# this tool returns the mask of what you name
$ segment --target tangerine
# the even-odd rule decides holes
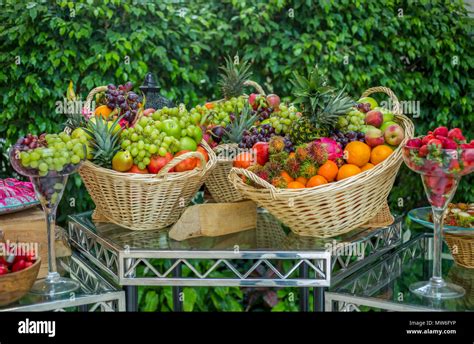
[[[330,182],[334,181],[337,175],[339,169],[337,165],[334,161],[330,160],[329,160],[319,167],[317,174],[323,177],[329,182]]]
[[[361,167],[361,171],[363,172],[370,169],[374,167],[375,165],[369,162],[370,163],[368,163]]]
[[[107,119],[113,110],[114,109],[110,109],[107,105],[101,105],[95,109],[94,114],[97,116],[101,116],[106,119]]]
[[[348,164],[352,164],[361,167],[368,163],[371,157],[371,148],[365,143],[358,141],[353,141],[346,146],[344,151],[344,155]]]
[[[307,183],[306,182],[306,187],[311,188],[311,187],[315,187],[320,185],[327,184],[328,182],[328,181],[325,177],[320,175],[316,175],[316,176],[311,177]]]
[[[288,183],[288,188],[293,189],[305,188],[305,185],[299,182],[295,181]]]
[[[337,177],[337,181],[342,180],[346,178],[348,178],[355,175],[359,173],[361,173],[361,169],[356,165],[352,164],[346,164],[342,166],[341,167],[338,172]]]
[[[300,182],[301,184],[306,185],[306,184],[308,180],[308,179],[305,178],[305,177],[299,176],[301,177],[297,177],[295,180],[296,182]]]
[[[287,183],[293,182],[294,180],[286,171],[282,171],[280,174],[281,177],[284,178]]]
[[[371,155],[370,162],[375,165],[379,164],[380,163],[385,160],[388,156],[390,156],[393,151],[393,149],[387,145],[381,145],[374,147],[374,148],[371,153]]]

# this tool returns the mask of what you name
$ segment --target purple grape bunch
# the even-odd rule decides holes
[[[269,118],[270,118],[271,115],[273,111],[273,108],[269,107],[259,107],[256,112],[258,113],[258,121],[262,122],[263,121]],[[254,111],[255,113],[255,110]]]
[[[124,116],[124,118],[127,122],[132,123],[136,117],[139,106],[140,98],[136,93],[132,91],[133,85],[131,82],[128,82],[123,85],[119,85],[117,88],[114,84],[108,84],[106,94],[107,105],[109,108],[114,109],[118,108],[120,110],[120,114]]]
[[[330,137],[340,144],[342,146],[343,150],[347,144],[351,142],[356,141],[365,142],[365,134],[361,132],[351,131],[344,133],[343,132],[336,129],[330,133]]]
[[[40,147],[47,147],[47,143],[45,138],[46,134],[42,132],[41,136],[33,135],[29,133],[24,138],[20,138],[17,143],[18,146],[20,151],[26,151],[32,149],[34,149]]]
[[[243,133],[241,142],[239,144],[239,148],[248,148],[248,149],[252,148],[255,143],[260,142],[269,142],[270,138],[275,134],[275,129],[268,124],[265,124],[259,127],[253,127],[248,130],[245,130]]]

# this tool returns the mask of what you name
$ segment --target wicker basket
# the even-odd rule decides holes
[[[203,184],[216,163],[216,156],[206,142],[202,140],[201,145],[208,151],[209,159],[206,165],[202,154],[198,152],[189,152],[173,159],[157,174],[135,174],[118,172],[100,167],[89,161],[85,162],[79,170],[81,176],[88,191],[96,205],[96,216],[103,218],[108,221],[132,230],[149,230],[163,228],[172,224],[177,221],[194,195]],[[196,157],[200,159],[202,168],[197,168],[193,170],[177,173],[167,172],[180,162],[191,157]]]
[[[474,231],[469,231],[469,233],[462,233],[444,232],[445,239],[455,261],[459,265],[466,268],[474,269]]]
[[[407,117],[401,114],[400,105],[397,98],[390,89],[383,87],[376,87],[367,90],[362,96],[364,97],[377,92],[382,92],[388,94],[394,104],[394,111],[396,120],[405,130],[405,138],[401,145],[385,160],[373,168],[357,175],[337,182],[306,189],[277,189],[248,170],[232,168],[229,178],[235,187],[245,196],[266,209],[290,228],[296,234],[323,238],[335,236],[348,232],[369,222],[371,227],[377,225],[377,217],[391,221],[392,217],[387,216],[387,209],[386,200],[391,189],[402,161],[401,148],[406,141],[413,136],[414,129],[413,124]],[[243,182],[241,176],[245,176],[261,187],[259,189]]]
[[[233,165],[233,160],[225,157],[225,154],[219,154],[226,150],[238,150],[238,144],[232,144],[222,144],[214,148],[214,150],[217,156],[217,163],[215,168],[210,175],[205,184],[210,193],[215,201],[219,203],[237,202],[245,199],[240,193],[231,183],[228,178],[229,173]],[[263,88],[257,83],[248,79],[244,85],[253,87],[259,94],[265,95]],[[223,101],[222,99],[215,102]]]

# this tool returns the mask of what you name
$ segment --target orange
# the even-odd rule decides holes
[[[348,144],[345,148],[344,152],[344,156],[348,164],[353,164],[359,167],[361,167],[368,163],[371,157],[371,148],[365,143],[358,141],[353,141]]]
[[[329,183],[328,182],[328,180],[322,176],[321,175],[317,175],[312,177],[311,177],[307,183],[306,182],[306,187],[310,188],[313,187],[325,184]]]
[[[371,163],[369,163],[365,164],[365,165],[361,167],[361,171],[363,172],[370,169],[374,167],[375,166]]]
[[[334,161],[330,160],[328,160],[328,161],[319,167],[317,174],[323,177],[329,182],[330,182],[334,181],[337,175],[339,169],[337,165]]]
[[[282,171],[280,174],[282,178],[284,178],[287,183],[293,182],[294,180],[286,171]]]
[[[97,116],[101,116],[104,118],[108,118],[111,113],[113,110],[114,109],[110,109],[107,105],[102,105],[98,107],[95,110],[94,114]]]
[[[253,162],[253,157],[251,153],[247,152],[243,152],[236,156],[236,157],[233,162],[233,166],[239,168],[243,168],[245,169],[249,167]]]
[[[299,182],[295,181],[288,183],[288,188],[294,189],[305,188],[305,185]]]
[[[337,179],[338,181],[355,175],[359,173],[361,173],[361,169],[357,166],[353,164],[346,164],[340,167],[337,175]]]
[[[306,185],[306,184],[308,180],[304,177],[301,176],[297,178],[296,177],[295,181],[299,182],[304,185]]]
[[[386,145],[381,145],[374,147],[374,148],[371,153],[371,157],[370,160],[372,164],[376,165],[380,163],[385,160],[388,156],[390,156],[393,151],[394,150],[390,147]]]

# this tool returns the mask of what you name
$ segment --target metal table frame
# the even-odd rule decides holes
[[[327,250],[237,250],[233,251],[217,250],[138,250],[119,246],[85,227],[78,217],[69,216],[68,236],[71,244],[76,249],[117,284],[123,286],[127,295],[127,310],[137,311],[137,286],[174,286],[175,300],[179,300],[179,287],[188,286],[292,287],[300,287],[300,308],[303,312],[309,309],[309,288],[313,287],[315,311],[324,311],[324,291],[332,284],[344,278],[356,270],[374,260],[385,252],[400,244],[402,239],[402,217],[398,218],[393,225],[383,228],[375,229],[355,238],[349,245],[364,244],[364,259],[354,261],[351,256],[332,254]],[[165,271],[158,271],[151,262],[152,258],[170,261],[172,265]],[[272,278],[261,278],[253,276],[252,272],[260,267],[272,272]],[[212,265],[207,271],[201,272],[195,267],[195,263],[200,260],[213,261]],[[232,278],[211,278],[212,272],[219,268],[231,274]],[[136,271],[139,265],[144,265],[152,276],[138,277]],[[280,271],[278,262],[292,261],[291,267],[286,271]],[[191,276],[184,277],[180,274],[183,267],[189,269]],[[179,311],[182,303],[177,301],[175,310]],[[246,262],[251,268],[242,270]]]
[[[32,311],[51,311],[60,312],[72,307],[78,307],[78,311],[89,312],[94,312],[99,311],[108,312],[125,311],[125,293],[102,277],[93,267],[89,266],[85,259],[75,253],[70,257],[62,258],[58,260],[58,269],[63,269],[69,273],[70,278],[81,282],[82,293],[75,298],[74,294],[68,297],[54,300],[47,300],[37,303],[20,305],[16,303],[12,305],[0,308],[0,312],[15,311],[27,312]]]

